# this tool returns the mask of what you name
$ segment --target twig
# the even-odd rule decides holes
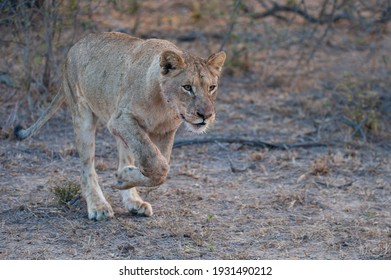
[[[331,28],[333,21],[329,21],[323,33],[314,45],[310,53],[305,60],[304,57],[307,55],[303,48],[302,54],[299,59],[294,71],[295,74],[291,82],[291,90],[295,87],[300,75],[300,69],[302,65],[306,65],[312,60],[319,48],[322,43],[326,37],[328,33]],[[325,11],[329,0],[325,0],[323,4],[322,8],[319,14],[319,18],[321,18]],[[331,13],[329,17],[333,16],[336,10],[336,3],[334,0]],[[317,29],[317,27],[315,27],[312,33],[311,37],[314,36]]]
[[[70,208],[79,202],[82,197],[80,193],[76,195],[76,196],[66,203],[66,205]]]
[[[305,148],[320,147],[324,147],[328,145],[321,143],[314,142],[306,143],[291,144],[279,143],[270,143],[259,140],[254,140],[242,138],[228,137],[212,137],[210,138],[204,138],[184,139],[180,139],[175,141],[173,147],[176,148],[188,145],[214,143],[218,142],[225,143],[237,143],[248,146],[252,147],[256,147],[273,149],[277,149],[286,150],[294,148]]]
[[[375,23],[379,23],[382,24],[386,23],[391,20],[391,5],[390,3],[386,10],[383,11],[381,18],[375,21]]]
[[[13,40],[6,40],[0,39],[0,42],[3,43],[10,44],[14,44],[19,45],[24,47],[25,45],[25,43],[24,42],[20,42]]]
[[[336,185],[330,184],[326,182],[317,181],[316,179],[315,183],[318,185],[328,188],[347,189],[346,188],[350,186],[354,183],[354,181],[350,181],[347,183],[340,185]]]
[[[343,20],[354,21],[355,19],[352,15],[346,12],[339,13],[334,15],[333,13],[324,15],[322,13],[318,18],[308,13],[307,9],[302,9],[297,5],[281,5],[277,3],[273,2],[273,6],[271,8],[267,8],[264,4],[263,7],[268,9],[261,13],[256,13],[250,14],[251,18],[256,19],[266,18],[267,17],[272,16],[279,19],[285,19],[278,14],[282,12],[293,13],[298,15],[308,22],[310,23],[319,24],[324,25],[322,24],[334,23]],[[368,23],[379,24],[385,24],[391,20],[391,7],[388,3],[388,6],[382,11],[381,16],[377,19]],[[343,1],[342,4],[337,7],[338,9],[342,8],[345,4]],[[337,0],[332,3],[337,4]]]
[[[15,122],[19,106],[19,102],[18,100],[15,104],[14,108],[8,117],[3,128],[0,127],[0,138],[9,138],[13,136],[13,130],[15,126]]]
[[[236,23],[237,12],[241,2],[241,0],[236,0],[236,2],[231,16],[229,29],[228,30],[226,33],[222,42],[219,50],[221,51],[224,50],[225,45],[231,35],[231,34],[233,30],[234,26]]]
[[[230,156],[228,152],[227,154],[228,159],[230,166],[230,168],[233,173],[243,172],[247,170],[249,168],[247,167],[243,167],[243,166],[238,168],[233,162],[231,157]],[[229,152],[229,151],[224,145],[217,141],[215,141],[216,144],[226,151]]]
[[[279,12],[285,12],[296,13],[307,21],[311,23],[322,24],[326,24],[332,22],[336,22],[344,19],[351,20],[351,17],[345,13],[334,15],[333,14],[318,18],[311,15],[305,10],[302,9],[296,5],[281,5],[273,2],[273,7],[261,13],[257,13],[250,15],[254,19],[258,19],[267,17],[272,16],[277,17]]]
[[[346,124],[354,128],[354,132],[351,135],[352,138],[359,132],[362,139],[362,140],[366,142],[367,140],[366,136],[362,129],[362,125],[367,121],[367,117],[361,120],[359,124],[356,123],[345,116],[342,116],[342,121]]]

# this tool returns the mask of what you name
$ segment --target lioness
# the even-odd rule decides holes
[[[155,39],[144,40],[115,32],[92,34],[79,41],[69,50],[63,68],[62,87],[44,114],[28,129],[16,129],[15,134],[18,139],[24,139],[32,135],[47,122],[66,99],[72,114],[76,147],[82,164],[82,193],[87,203],[89,219],[99,220],[112,217],[114,213],[111,206],[106,200],[99,185],[94,165],[95,132],[98,119],[103,120],[111,133],[116,138],[119,160],[117,176],[118,184],[125,207],[131,212],[151,216],[153,212],[150,204],[143,201],[137,193],[136,186],[151,187],[162,184],[167,176],[175,132],[183,121],[190,130],[196,133],[202,133],[215,118],[214,103],[217,93],[218,79],[226,57],[225,52],[218,52],[205,59],[180,50],[171,42]]]

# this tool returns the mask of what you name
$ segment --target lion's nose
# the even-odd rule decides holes
[[[212,117],[214,113],[214,109],[213,104],[209,103],[203,103],[202,105],[201,103],[199,107],[198,105],[197,115],[203,119],[204,121]]]
[[[198,110],[197,115],[203,119],[203,120],[207,120],[208,119],[213,115],[211,111],[205,112],[201,112],[203,111],[199,112]]]

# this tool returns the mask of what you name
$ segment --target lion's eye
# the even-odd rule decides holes
[[[215,90],[216,86],[215,85],[211,85],[209,88],[210,93],[211,92]]]
[[[184,85],[182,86],[185,91],[192,92],[192,86],[190,85]]]

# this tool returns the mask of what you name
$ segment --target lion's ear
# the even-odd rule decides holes
[[[224,51],[220,51],[220,52],[213,54],[207,59],[207,64],[212,68],[218,71],[219,72],[221,72],[223,66],[226,58],[226,54]]]
[[[168,74],[171,71],[176,69],[185,67],[185,63],[184,60],[181,55],[175,52],[170,50],[167,50],[162,53],[160,57],[160,61],[161,73],[164,75]]]

